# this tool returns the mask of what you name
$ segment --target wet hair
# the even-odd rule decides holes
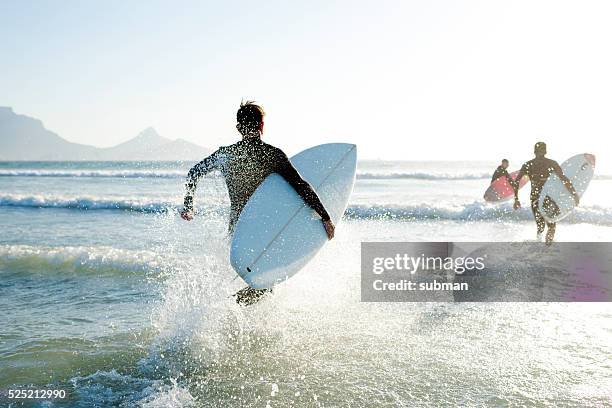
[[[503,162],[508,163],[509,163],[508,159],[504,159],[506,158],[502,159],[502,161],[500,162],[505,163]]]
[[[547,147],[545,142],[537,142],[534,146],[534,153],[537,154],[541,153],[542,154],[546,154],[547,150]]]
[[[265,113],[262,107],[253,101],[242,101],[236,115],[238,129],[242,135],[253,133],[259,130],[264,117]]]

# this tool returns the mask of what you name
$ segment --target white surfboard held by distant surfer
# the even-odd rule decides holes
[[[557,175],[553,173],[543,186],[538,204],[538,208],[545,219],[550,222],[558,222],[567,216],[576,207],[574,199]],[[582,197],[594,175],[595,161],[595,155],[585,153],[574,156],[565,161],[561,165],[564,174],[572,183],[579,196]]]
[[[309,262],[328,240],[320,218],[302,199],[297,193],[280,175],[274,173],[266,178],[251,197],[243,209],[235,228],[230,253],[231,265],[248,285],[257,289],[270,287],[291,277]],[[291,161],[303,178],[310,183],[320,198],[335,225],[339,223],[345,210],[354,184],[356,168],[356,146],[352,144],[332,143],[312,147],[292,157]]]

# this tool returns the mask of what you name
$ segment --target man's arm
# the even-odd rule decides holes
[[[505,176],[506,177],[508,178],[508,173],[506,169],[504,169],[500,166],[498,166],[495,170],[491,178],[491,183],[495,182],[498,179]]]
[[[296,191],[308,205],[318,213],[324,221],[330,220],[330,217],[316,193],[312,188],[309,183],[304,180],[286,156],[284,156],[284,160],[277,169],[277,173],[281,175]]]
[[[308,205],[320,215],[323,221],[324,226],[330,240],[334,236],[334,226],[328,213],[321,202],[320,199],[309,183],[303,179],[284,153],[281,152],[280,163],[276,170],[296,191]]]
[[[572,195],[577,205],[579,204],[579,197],[572,183],[564,174],[562,169],[558,163],[554,161],[553,167],[553,171],[555,172],[566,188]]]
[[[506,169],[504,169],[502,175],[503,176],[507,179],[508,182],[514,189],[515,185],[515,181],[510,174]],[[518,180],[520,180],[519,178]]]
[[[510,183],[514,190],[515,201],[513,207],[516,210],[520,208],[521,206],[520,201],[518,195],[518,193],[520,185],[520,180],[527,174],[528,174],[527,168],[527,164],[524,164],[519,171],[517,176],[514,180],[514,181]],[[509,180],[511,180],[511,177],[509,177]]]
[[[511,184],[514,190],[515,200],[518,200],[518,193],[520,184],[520,180],[527,174],[527,170],[526,165],[523,165],[520,170],[517,176]],[[510,181],[511,177],[509,177]]]
[[[491,178],[491,183],[492,183],[499,178],[499,168],[500,167],[496,168]]]
[[[181,217],[186,220],[191,220],[193,217],[193,197],[199,181],[203,176],[213,170],[217,167],[217,152],[215,152],[191,168],[188,173],[186,183],[185,182],[186,191],[184,199],[184,208],[181,213]]]

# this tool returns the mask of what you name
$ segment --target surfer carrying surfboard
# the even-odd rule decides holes
[[[544,233],[545,227],[549,227],[546,236],[546,243],[551,244],[554,238],[557,223],[547,222],[540,212],[538,206],[541,191],[549,176],[554,173],[556,174],[573,197],[577,206],[579,203],[579,196],[571,182],[564,174],[560,165],[555,161],[545,157],[548,148],[544,142],[537,142],[534,147],[535,158],[523,164],[513,184],[515,198],[514,209],[519,209],[521,206],[518,196],[518,185],[523,176],[528,176],[531,183],[531,192],[530,197],[531,203],[531,207],[537,227],[538,239]]]
[[[331,240],[334,236],[335,226],[318,196],[309,183],[304,180],[283,151],[262,141],[261,137],[264,127],[264,109],[250,100],[241,104],[237,114],[237,123],[236,127],[243,139],[229,146],[223,146],[190,169],[187,176],[184,208],[180,214],[183,219],[189,221],[193,219],[193,197],[199,180],[208,173],[214,170],[220,171],[224,177],[230,198],[230,216],[228,229],[231,236],[242,210],[251,196],[262,182],[272,173],[278,173],[291,185],[304,201],[308,205],[320,216],[327,236]],[[237,293],[237,301],[248,303],[262,296],[268,289],[256,290],[248,287]]]
[[[250,197],[267,176],[273,173],[278,173],[291,185],[307,204],[317,212],[321,218],[329,239],[333,239],[335,227],[319,198],[308,182],[303,179],[282,150],[266,143],[261,140],[264,126],[264,112],[262,107],[250,101],[241,104],[237,114],[237,128],[242,136],[242,140],[229,146],[224,146],[191,168],[187,177],[184,207],[180,217],[188,221],[193,220],[193,198],[199,179],[206,174],[214,170],[218,170],[223,174],[229,193],[231,205],[229,225],[229,230],[231,234],[242,210]]]

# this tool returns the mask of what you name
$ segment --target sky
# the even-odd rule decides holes
[[[338,141],[357,143],[360,158],[419,160],[496,160],[506,157],[515,162],[530,159],[534,141],[547,141],[550,156],[560,161],[578,152],[594,152],[602,163],[612,163],[608,140],[612,132],[612,1],[321,1],[299,2],[275,1],[1,1],[0,6],[0,106],[12,106],[16,112],[41,119],[47,128],[71,141],[107,147],[129,139],[150,125],[166,138],[182,138],[211,148],[236,142],[235,113],[242,98],[259,101],[267,111],[264,139],[292,154],[312,145]]]

